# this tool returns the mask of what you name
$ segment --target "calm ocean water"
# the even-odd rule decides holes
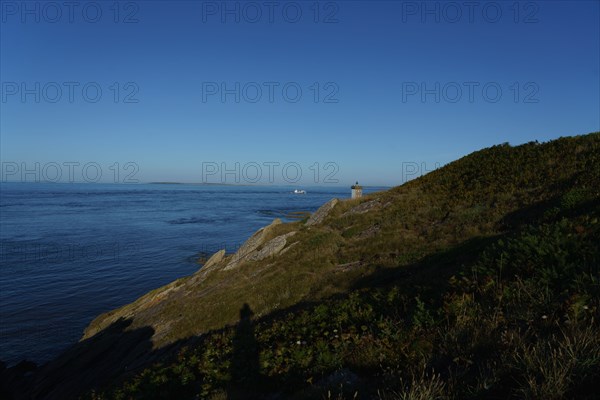
[[[313,211],[333,197],[348,198],[351,189],[338,187],[308,187],[306,195],[293,195],[293,187],[275,186],[256,187],[142,184],[137,185],[0,183],[0,360],[12,364],[26,358],[39,363],[49,360],[70,344],[78,340],[87,324],[97,315],[130,302],[149,291],[198,270],[197,258],[203,253],[210,254],[223,248],[234,252],[254,231],[290,211]],[[371,187],[367,192],[384,189]]]

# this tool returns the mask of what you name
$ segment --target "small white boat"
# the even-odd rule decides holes
[[[304,190],[298,189],[296,189],[292,192],[295,194],[306,194],[306,191]]]

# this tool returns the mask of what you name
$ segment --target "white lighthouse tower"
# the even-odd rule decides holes
[[[351,198],[353,199],[362,197],[362,187],[356,181],[355,185],[352,185],[351,188]]]

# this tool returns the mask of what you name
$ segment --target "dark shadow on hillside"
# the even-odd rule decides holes
[[[426,256],[417,262],[406,266],[391,268],[381,268],[359,280],[352,286],[352,290],[391,286],[400,283],[418,291],[420,285],[427,286],[438,291],[447,285],[448,279],[458,271],[462,265],[468,265],[475,262],[485,248],[499,239],[502,235],[485,237],[478,237],[470,239],[444,250]]]
[[[126,330],[132,321],[120,319],[94,336],[71,346],[55,359],[35,370],[31,370],[24,374],[11,374],[10,369],[6,371],[4,382],[12,393],[12,397],[8,397],[16,400],[29,399],[67,400],[75,398],[79,395],[94,388],[100,387],[111,380],[131,369],[135,369],[141,360],[148,361],[147,355],[152,352],[152,344],[151,340],[154,330],[149,327],[131,330]]]
[[[233,340],[233,353],[231,363],[231,383],[228,392],[228,398],[233,399],[237,399],[258,398],[262,380],[260,372],[259,357],[260,349],[254,333],[254,328],[252,319],[253,313],[249,306],[246,302],[240,310],[240,319],[235,329],[235,334]]]
[[[536,203],[529,206],[518,209],[508,214],[501,220],[500,224],[503,229],[519,229],[526,225],[545,222],[555,222],[563,218],[574,218],[582,215],[591,214],[600,207],[600,199],[597,198],[583,201],[566,208],[563,205],[561,208],[561,197],[555,197],[549,200]]]

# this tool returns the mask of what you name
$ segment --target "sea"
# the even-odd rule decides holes
[[[233,253],[256,230],[278,218],[289,221],[294,212],[313,211],[332,198],[350,198],[350,188],[337,186],[303,187],[307,194],[293,194],[294,186],[246,186],[166,184],[18,183],[2,182],[0,186],[0,360],[11,366],[24,359],[43,364],[80,339],[84,328],[98,315],[131,302],[149,291],[197,271],[201,266],[201,260],[221,249]],[[364,193],[387,189],[382,187],[365,187]]]

